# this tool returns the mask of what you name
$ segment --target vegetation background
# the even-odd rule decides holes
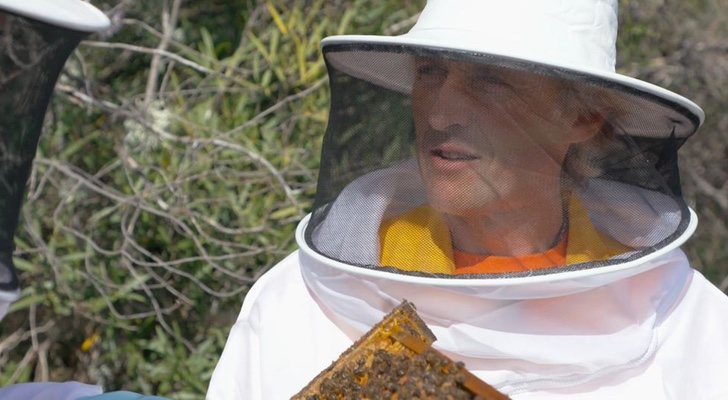
[[[93,2],[111,18],[114,27],[85,41],[67,63],[51,105],[18,230],[15,261],[21,272],[22,296],[0,327],[0,385],[31,381],[74,380],[98,383],[109,389],[125,389],[183,399],[201,399],[247,289],[263,272],[294,249],[294,225],[308,211],[314,191],[321,140],[327,119],[329,92],[318,43],[324,36],[341,33],[388,34],[404,33],[414,22],[423,0],[204,0],[98,0]],[[728,290],[728,56],[728,0],[621,0],[618,70],[691,97],[706,110],[707,120],[701,131],[684,146],[681,158],[685,195],[701,217],[698,232],[685,247],[694,265],[724,291]]]

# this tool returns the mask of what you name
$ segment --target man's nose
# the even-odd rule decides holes
[[[443,84],[436,89],[435,98],[428,119],[431,127],[437,131],[447,131],[456,128],[463,128],[468,126],[472,116],[473,110],[468,101],[467,95],[459,82],[455,79],[448,77]]]

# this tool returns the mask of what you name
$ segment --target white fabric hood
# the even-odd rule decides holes
[[[403,299],[411,301],[438,338],[434,346],[467,364],[469,368],[489,370],[488,381],[512,393],[519,391],[565,386],[589,380],[620,369],[632,368],[650,359],[658,345],[656,328],[676,303],[690,275],[690,270],[682,252],[675,250],[695,230],[696,220],[691,210],[691,221],[687,229],[669,245],[638,259],[596,268],[536,276],[484,279],[453,279],[406,275],[349,265],[326,257],[313,250],[303,237],[309,218],[302,220],[297,230],[302,275],[309,290],[321,307],[334,316],[341,329],[355,336],[364,333]],[[392,194],[375,188],[389,187],[380,182],[393,174],[403,181],[398,175],[412,173],[412,165],[404,164],[367,175],[353,182],[333,204],[331,213],[342,213],[363,224],[380,224],[383,216],[369,213],[378,207],[361,208],[360,204],[375,201],[388,202]],[[359,255],[364,259],[376,257],[377,239],[364,237],[355,238],[326,231],[325,223],[316,235],[328,235],[332,246],[349,247],[338,238],[349,237],[370,244],[356,248],[371,248],[373,253]],[[607,229],[609,217],[602,215],[602,229]],[[602,187],[596,185],[590,195],[597,196]],[[648,237],[650,232],[632,232]],[[670,223],[669,213],[665,213],[666,223]],[[413,178],[412,185],[420,184]]]
[[[623,368],[632,368],[650,359],[657,347],[658,340],[655,330],[679,298],[681,288],[686,285],[690,270],[679,250],[644,264],[640,269],[649,271],[592,289],[569,295],[529,299],[498,299],[499,292],[492,287],[432,285],[358,273],[329,262],[299,241],[301,271],[308,288],[321,307],[334,315],[344,331],[363,334],[403,299],[411,301],[438,338],[435,347],[466,363],[470,369],[484,363],[493,369],[488,381],[511,392],[520,384],[534,390],[533,381],[541,382],[534,388],[540,389],[570,385],[596,378]],[[299,240],[305,220],[299,228]]]

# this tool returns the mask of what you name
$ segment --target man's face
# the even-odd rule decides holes
[[[582,140],[574,127],[578,116],[565,105],[562,85],[552,79],[514,70],[447,60],[422,58],[416,61],[416,76],[412,92],[412,101],[419,168],[432,206],[445,213],[462,216],[481,216],[531,205],[545,191],[558,191],[562,163],[570,144]]]

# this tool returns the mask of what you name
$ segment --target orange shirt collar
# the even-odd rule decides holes
[[[556,246],[543,252],[516,257],[498,256],[486,256],[464,252],[454,249],[453,252],[455,268],[454,274],[463,274],[497,273],[514,272],[518,272],[564,265],[566,261],[567,238],[565,236]]]

